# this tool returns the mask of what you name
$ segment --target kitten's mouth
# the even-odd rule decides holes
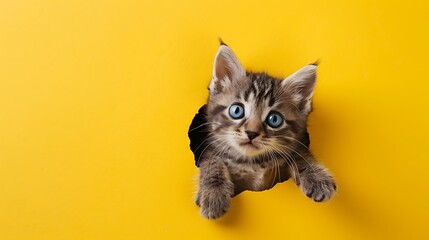
[[[253,148],[256,149],[260,149],[251,141],[246,141],[248,142],[243,142],[239,144],[240,146]]]
[[[248,141],[238,141],[236,142],[237,150],[243,155],[247,157],[253,157],[258,155],[262,153],[263,147],[263,145],[262,145],[256,141],[252,141],[246,140]]]

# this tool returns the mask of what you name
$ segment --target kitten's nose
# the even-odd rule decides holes
[[[257,133],[259,132],[249,131],[245,131],[245,132],[247,135],[249,139],[250,140],[252,140],[261,134]]]

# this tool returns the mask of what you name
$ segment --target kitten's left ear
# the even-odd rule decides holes
[[[210,94],[216,94],[220,92],[225,88],[233,81],[237,81],[244,77],[246,74],[244,69],[239,61],[229,46],[228,46],[222,42],[216,55],[214,63],[212,80],[209,86]]]
[[[311,111],[311,102],[314,90],[316,80],[316,76],[317,64],[312,64],[304,67],[300,69],[296,72],[282,81],[282,85],[286,93],[292,97],[292,101],[298,106],[300,111],[306,115]]]

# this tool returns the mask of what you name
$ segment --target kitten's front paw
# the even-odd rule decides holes
[[[215,191],[213,192],[198,194],[199,196],[197,199],[197,203],[201,208],[200,212],[203,217],[210,219],[216,219],[221,217],[225,214],[228,209],[230,205],[230,201],[231,197],[229,194],[221,192],[222,191]]]
[[[310,198],[317,202],[321,202],[326,201],[332,198],[335,193],[337,188],[334,179],[330,176],[326,174],[320,173],[324,176],[312,175],[301,178],[301,188],[304,194]]]

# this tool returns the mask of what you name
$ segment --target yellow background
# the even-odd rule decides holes
[[[192,239],[429,239],[428,107],[429,9],[425,1],[301,1],[139,1],[124,0],[112,1],[37,1],[1,0],[0,5],[0,239]],[[222,220],[210,221],[202,218],[193,202],[195,166],[187,137],[188,126],[194,114],[206,99],[213,59],[218,47],[218,36],[229,44],[247,69],[268,72],[277,76],[286,76],[301,67],[320,58],[319,76],[314,99],[315,110],[309,119],[313,151],[320,161],[330,168],[338,182],[339,192],[332,201],[322,204],[311,202],[289,181],[263,193],[246,192],[233,199],[231,209]]]

